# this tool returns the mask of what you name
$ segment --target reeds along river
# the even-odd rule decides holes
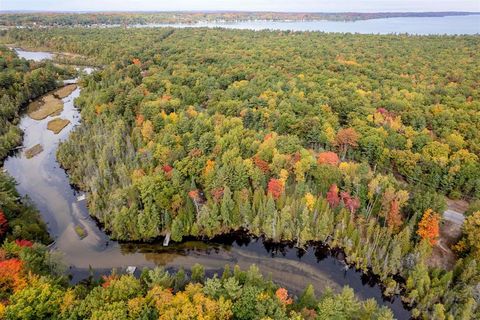
[[[352,287],[361,299],[374,298],[379,304],[389,306],[397,318],[404,319],[409,318],[410,314],[403,306],[398,296],[387,300],[382,297],[382,291],[376,278],[364,274],[346,266],[341,252],[333,252],[321,244],[313,245],[306,249],[298,249],[289,244],[276,244],[260,239],[252,238],[244,233],[237,233],[207,241],[189,241],[164,247],[162,243],[141,244],[133,243],[119,243],[110,239],[89,216],[85,201],[78,201],[78,193],[69,183],[68,176],[56,161],[56,153],[59,143],[68,138],[69,133],[80,123],[80,114],[74,106],[74,99],[80,95],[80,88],[76,88],[71,94],[62,99],[63,109],[59,114],[40,120],[31,119],[27,114],[22,116],[20,126],[24,133],[23,145],[27,148],[39,144],[43,146],[43,151],[28,160],[23,149],[6,159],[4,166],[18,183],[18,189],[21,194],[29,197],[40,211],[55,242],[52,246],[52,250],[62,254],[64,263],[70,268],[74,283],[89,274],[90,267],[94,269],[96,274],[106,273],[115,268],[121,272],[128,266],[135,266],[139,269],[159,265],[174,269],[182,267],[188,269],[197,262],[203,265],[208,273],[220,272],[227,263],[232,267],[236,264],[245,269],[255,263],[263,274],[295,293],[299,293],[309,283],[313,284],[318,293],[328,287],[338,291],[345,285]],[[57,116],[71,122],[57,134],[47,129],[48,122]],[[48,54],[39,52],[35,53],[30,52],[28,57],[40,59],[48,58]],[[84,232],[84,238],[80,237],[78,233],[79,228]],[[23,57],[22,51],[17,51],[19,55]]]

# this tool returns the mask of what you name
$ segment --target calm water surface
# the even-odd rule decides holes
[[[160,24],[138,25],[134,27],[175,27],[179,28],[194,27],[208,27],[213,28],[217,27],[235,29],[266,30],[264,29],[277,30],[308,31],[337,32],[348,33],[375,34],[395,34],[406,33],[420,35],[435,35],[476,34],[480,34],[480,15],[467,15],[465,16],[429,17],[406,17],[350,21],[329,21],[325,20],[317,21],[251,21],[229,22],[201,22],[193,24]]]
[[[70,268],[74,282],[88,275],[90,267],[96,270],[97,274],[107,272],[113,268],[123,271],[127,266],[152,267],[159,265],[174,270],[184,267],[188,269],[197,262],[204,265],[208,274],[221,271],[227,263],[232,267],[237,264],[245,270],[252,264],[256,264],[265,276],[269,276],[279,284],[298,294],[307,284],[312,283],[318,292],[322,292],[327,286],[339,292],[344,285],[352,287],[361,299],[374,298],[378,303],[391,307],[398,319],[407,319],[411,315],[404,309],[398,296],[390,300],[385,300],[375,279],[345,266],[341,254],[334,254],[321,245],[312,247],[305,250],[286,245],[275,245],[262,239],[253,239],[245,235],[238,234],[207,241],[189,241],[164,247],[159,243],[147,244],[121,243],[111,240],[89,216],[85,201],[77,201],[77,192],[70,186],[67,174],[60,167],[56,160],[56,153],[59,143],[67,138],[71,130],[80,123],[80,116],[72,101],[81,94],[78,87],[71,95],[63,99],[64,109],[60,117],[72,121],[58,136],[47,130],[47,124],[52,118],[36,121],[25,115],[21,118],[20,126],[24,133],[23,145],[28,148],[38,143],[43,145],[45,151],[28,160],[22,151],[6,159],[4,166],[18,183],[18,191],[23,195],[27,195],[39,209],[55,242],[51,249],[61,253],[65,262]],[[78,224],[86,230],[88,235],[82,239],[78,237],[74,229]],[[22,51],[17,51],[20,56],[39,59],[47,53],[29,53],[25,56]]]
[[[39,61],[52,59],[54,57],[54,53],[48,52],[26,51],[18,48],[13,49],[15,50],[18,56],[27,59],[35,61]]]

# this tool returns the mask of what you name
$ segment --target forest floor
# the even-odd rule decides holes
[[[429,261],[429,266],[442,268],[448,270],[452,269],[457,259],[456,254],[452,251],[452,246],[456,244],[460,238],[462,233],[461,229],[463,224],[464,216],[463,214],[468,207],[468,202],[461,200],[455,200],[447,199],[447,209],[443,214],[443,221],[440,227],[440,234],[438,242],[433,248],[432,254]]]

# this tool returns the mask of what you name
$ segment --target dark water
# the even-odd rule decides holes
[[[60,117],[72,121],[69,125],[57,135],[46,129],[51,117],[38,121],[32,119],[25,115],[21,117],[20,127],[25,132],[23,145],[28,148],[38,143],[42,144],[44,151],[31,159],[27,159],[22,151],[6,159],[4,166],[18,183],[18,191],[23,195],[28,195],[40,211],[48,226],[49,231],[55,241],[51,249],[62,254],[64,263],[70,268],[74,283],[89,274],[89,269],[93,268],[97,273],[108,273],[113,267],[121,272],[128,266],[135,266],[139,269],[145,267],[164,266],[169,269],[189,268],[197,263],[204,265],[208,274],[221,271],[227,263],[232,267],[237,263],[242,269],[246,269],[252,264],[256,264],[264,275],[297,294],[309,283],[313,284],[318,294],[328,287],[338,291],[345,285],[352,287],[361,299],[373,298],[380,304],[391,308],[398,319],[407,319],[411,315],[403,307],[399,296],[387,301],[383,299],[380,288],[375,279],[347,267],[339,255],[331,253],[327,248],[320,245],[310,247],[306,250],[294,248],[290,245],[276,245],[262,239],[253,239],[241,233],[208,241],[189,241],[164,247],[159,243],[148,244],[120,243],[110,240],[106,235],[89,216],[85,201],[78,201],[76,191],[70,186],[68,177],[56,160],[56,153],[59,143],[67,138],[70,132],[80,121],[79,113],[73,103],[74,98],[79,96],[81,90],[77,88],[72,94],[64,99],[64,109]],[[73,228],[80,225],[88,234],[81,240]],[[44,53],[38,53],[38,58]]]
[[[329,21],[325,20],[315,21],[265,21],[261,20],[255,21],[223,22],[202,22],[191,24],[150,24],[145,26],[152,27],[165,27],[165,26],[182,28],[189,27],[209,27],[213,28],[217,27],[235,29],[266,30],[264,29],[277,30],[308,31],[337,32],[346,33],[377,34],[393,34],[406,33],[418,35],[437,35],[476,34],[480,34],[480,15],[466,15],[464,16],[426,17],[407,17],[376,19],[353,21]],[[135,27],[143,27],[146,25],[138,25]]]

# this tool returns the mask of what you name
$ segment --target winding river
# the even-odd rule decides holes
[[[322,292],[327,286],[337,291],[346,285],[352,287],[360,299],[374,298],[379,304],[390,307],[398,319],[406,319],[410,317],[409,311],[404,308],[398,296],[388,299],[383,299],[380,287],[375,279],[346,266],[342,259],[341,253],[336,254],[322,246],[313,246],[305,250],[286,245],[275,245],[262,239],[253,239],[247,236],[236,234],[210,241],[187,241],[165,247],[160,243],[149,244],[121,243],[111,240],[89,216],[85,201],[77,201],[78,193],[70,186],[67,174],[56,161],[56,153],[59,143],[67,138],[71,130],[80,123],[80,114],[74,105],[74,99],[80,95],[80,87],[63,99],[64,109],[59,117],[70,120],[70,124],[57,135],[47,129],[47,124],[51,117],[39,121],[31,119],[27,114],[22,116],[20,126],[24,133],[23,145],[27,148],[40,143],[45,150],[29,160],[22,150],[6,159],[4,167],[18,182],[18,190],[23,196],[28,196],[40,211],[51,235],[55,241],[51,249],[62,253],[64,263],[69,267],[73,283],[87,277],[92,267],[97,275],[108,272],[113,268],[123,272],[127,266],[137,266],[137,271],[144,267],[160,265],[173,270],[183,267],[189,269],[195,262],[204,265],[208,275],[221,271],[226,264],[233,265],[237,264],[245,270],[250,264],[256,264],[262,273],[297,294],[309,283],[313,284],[317,292]],[[17,50],[19,56],[35,60],[50,59],[52,54],[42,52],[28,52]],[[81,225],[88,234],[81,240],[73,227]]]

